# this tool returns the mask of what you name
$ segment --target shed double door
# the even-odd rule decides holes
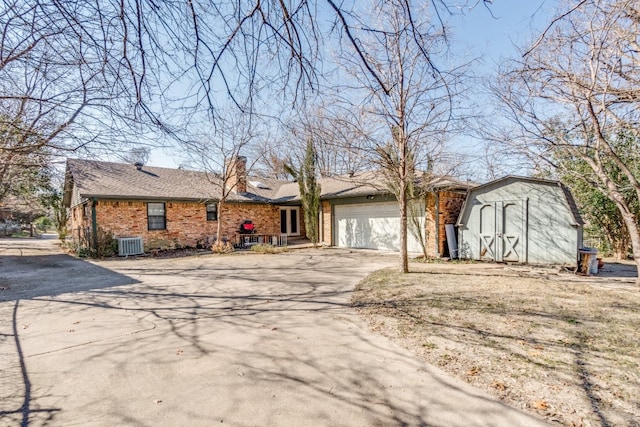
[[[479,259],[496,261],[527,262],[526,258],[527,236],[526,230],[527,200],[516,200],[514,201],[500,201],[483,203],[480,209],[480,226]]]

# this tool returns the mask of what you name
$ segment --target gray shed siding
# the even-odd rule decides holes
[[[562,187],[551,181],[534,180],[510,177],[471,190],[458,222],[459,241],[461,257],[471,259],[495,259],[499,261],[513,261],[536,264],[558,264],[575,265],[578,257],[578,249],[582,244],[582,224],[576,220]],[[492,253],[492,245],[501,245],[496,254]],[[490,236],[493,232],[496,236],[494,241]]]

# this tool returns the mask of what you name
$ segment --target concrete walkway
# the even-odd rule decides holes
[[[209,255],[177,259],[139,259],[87,262],[59,254],[52,242],[0,239],[0,344],[0,425],[103,426],[210,426],[216,424],[236,426],[531,426],[544,424],[423,363],[387,339],[371,332],[349,306],[351,288],[369,272],[396,263],[396,256],[339,250],[300,250],[278,255],[239,254],[224,256]]]

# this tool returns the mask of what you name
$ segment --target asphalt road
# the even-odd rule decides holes
[[[410,353],[370,330],[349,305],[350,291],[369,271],[396,264],[396,255],[334,249],[293,251],[279,255],[236,254],[221,256],[209,255],[175,259],[135,259],[88,262],[61,254],[52,240],[0,239],[0,426],[44,426],[209,426],[213,425],[256,426],[533,426],[545,423],[520,412],[414,358]]]

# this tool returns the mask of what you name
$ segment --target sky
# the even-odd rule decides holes
[[[466,13],[451,19],[454,41],[453,48],[469,59],[478,58],[474,66],[476,76],[482,79],[494,79],[500,64],[506,59],[519,57],[522,48],[526,47],[539,38],[540,34],[546,29],[555,15],[559,0],[494,0],[488,9],[481,3]],[[453,151],[462,154],[467,158],[466,164],[462,167],[458,177],[479,181],[484,181],[495,178],[491,176],[494,172],[527,175],[531,172],[521,165],[504,165],[504,171],[489,171],[486,166],[485,142],[469,133],[458,136],[449,144]],[[479,81],[470,95],[472,102],[480,109],[491,110],[491,99]],[[474,111],[481,116],[483,111]]]
[[[468,60],[477,59],[475,67],[477,75],[491,75],[501,60],[518,55],[517,46],[521,46],[535,39],[540,32],[550,21],[554,15],[557,0],[494,0],[488,8],[480,1],[464,13],[454,15],[446,18],[452,34],[452,53]],[[176,147],[152,149],[149,165],[175,168],[185,161]],[[470,137],[461,137],[454,142],[458,150],[467,153],[479,150],[479,142]],[[484,94],[477,92],[473,95],[481,105]]]
[[[465,14],[450,18],[455,40],[460,51],[464,51],[465,47],[470,50],[471,55],[483,58],[483,62],[489,67],[495,66],[500,60],[519,54],[516,47],[527,43],[536,38],[539,33],[552,19],[557,0],[494,0],[493,4],[485,7],[482,3],[478,4]]]

